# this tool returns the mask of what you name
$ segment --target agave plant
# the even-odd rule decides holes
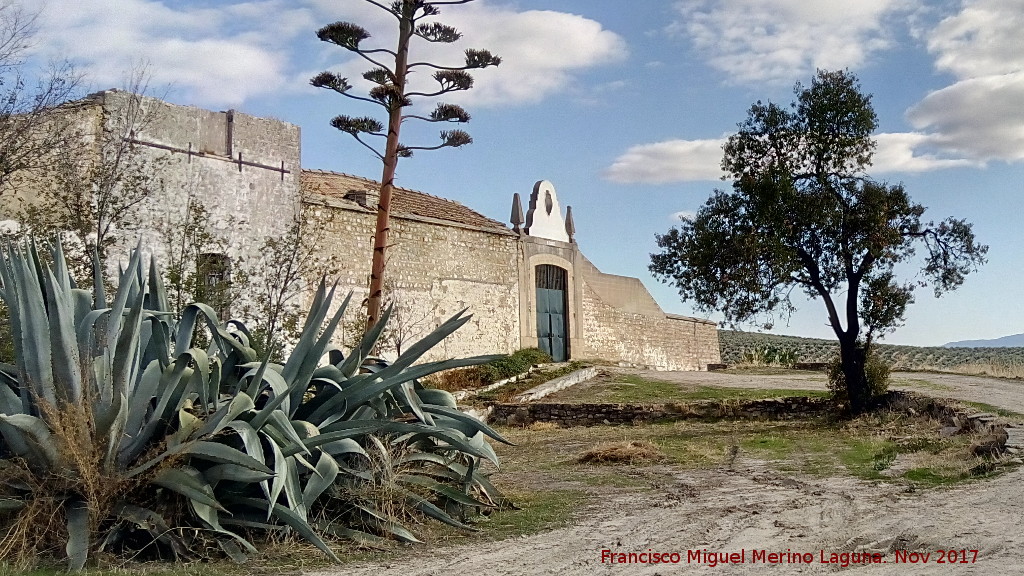
[[[247,536],[254,530],[293,530],[335,558],[322,533],[372,542],[384,535],[414,542],[415,536],[371,499],[351,499],[352,487],[375,482],[380,461],[393,473],[395,490],[409,506],[443,522],[466,528],[456,512],[461,507],[494,507],[504,501],[480,470],[482,460],[498,461],[485,436],[502,440],[491,428],[457,410],[453,398],[445,392],[425,389],[416,380],[435,371],[487,362],[490,356],[415,365],[426,351],[470,319],[461,312],[389,364],[367,359],[387,320],[387,314],[348,356],[329,344],[349,299],[329,317],[334,291],[321,282],[298,343],[284,365],[272,364],[249,345],[248,331],[238,322],[220,324],[213,309],[197,302],[172,319],[157,267],[143,264],[137,249],[120,275],[117,291],[108,305],[98,267],[92,292],[74,286],[59,245],[49,249],[49,266],[43,266],[35,244],[9,245],[0,255],[0,295],[9,307],[16,365],[0,365],[0,514],[6,515],[8,531],[0,550],[34,553],[53,545],[54,534],[63,534],[70,569],[83,568],[89,554],[115,545],[131,531],[145,530],[179,557],[193,556],[196,531],[209,535],[234,559],[254,549]],[[194,346],[200,325],[208,332],[208,347]],[[49,525],[55,518],[66,524],[60,531]]]

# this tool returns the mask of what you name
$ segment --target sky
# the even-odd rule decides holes
[[[721,315],[698,312],[647,271],[657,234],[669,231],[680,215],[693,214],[716,188],[727,189],[719,168],[724,141],[756,100],[791,103],[795,82],[809,83],[816,69],[848,69],[858,77],[880,120],[871,177],[904,185],[913,200],[927,206],[926,219],[966,218],[980,242],[989,245],[988,262],[957,291],[936,300],[929,289],[919,290],[903,325],[884,342],[924,346],[1024,332],[1022,216],[1024,201],[1024,0],[860,0],[853,2],[814,0],[477,0],[467,5],[444,6],[437,20],[455,26],[464,37],[451,46],[413,44],[415,60],[457,65],[465,48],[486,48],[504,59],[499,67],[476,71],[474,89],[445,98],[473,114],[467,129],[475,143],[462,148],[419,153],[399,163],[397,184],[456,200],[495,219],[508,222],[513,192],[527,197],[538,179],[553,182],[562,205],[572,205],[580,249],[604,272],[640,278],[667,312],[720,320]],[[277,118],[301,126],[303,167],[338,171],[379,179],[380,160],[328,123],[334,115],[377,115],[378,110],[309,84],[309,78],[326,69],[348,76],[358,90],[366,65],[343,49],[316,39],[315,30],[334,21],[357,22],[373,34],[362,46],[392,46],[394,18],[364,0],[46,0],[38,19],[30,63],[70,59],[94,90],[123,86],[126,72],[141,61],[149,65],[151,91],[175,103]],[[794,298],[798,312],[775,323],[773,333],[832,338],[822,302]],[[435,145],[436,126],[405,125],[402,138],[410,145]],[[425,73],[414,81],[426,88],[431,82]],[[429,113],[431,101],[415,108]]]

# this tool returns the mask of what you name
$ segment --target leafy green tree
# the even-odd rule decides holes
[[[856,78],[846,71],[819,71],[809,87],[796,84],[796,100],[788,109],[772,103],[755,102],[737,133],[725,143],[722,167],[732,177],[731,191],[716,190],[696,215],[656,239],[661,251],[652,255],[651,273],[676,287],[683,299],[693,301],[700,310],[723,312],[728,323],[759,322],[770,328],[776,313],[793,311],[790,295],[796,290],[825,303],[829,322],[839,342],[841,364],[852,414],[868,409],[872,397],[865,374],[865,363],[873,339],[901,325],[915,288],[931,285],[937,297],[961,285],[966,275],[985,262],[987,247],[976,242],[970,223],[953,217],[937,223],[923,219],[926,207],[912,202],[902,185],[876,181],[866,175],[876,145],[870,134],[878,127],[870,96],[862,92]],[[895,265],[911,260],[919,247],[924,247],[920,276],[910,283],[896,280]]]
[[[390,204],[398,158],[411,156],[415,150],[434,150],[447,147],[459,147],[473,142],[469,134],[459,129],[441,130],[439,144],[432,146],[408,146],[400,142],[400,129],[406,120],[414,119],[433,123],[460,124],[470,121],[470,115],[460,106],[438,102],[434,110],[426,115],[405,112],[416,97],[431,100],[448,93],[469,90],[473,85],[473,79],[467,70],[497,66],[501,60],[486,50],[466,49],[464,64],[460,66],[444,66],[428,62],[410,61],[410,46],[414,38],[433,43],[449,44],[460,40],[461,34],[452,27],[429,19],[439,14],[439,6],[469,3],[473,0],[428,1],[420,0],[396,0],[388,4],[371,0],[365,0],[394,16],[398,25],[398,41],[395,49],[362,47],[361,42],[371,37],[369,33],[359,25],[348,22],[334,22],[317,31],[320,40],[334,44],[354,53],[371,64],[371,68],[362,77],[373,85],[366,96],[352,93],[352,86],[346,78],[331,72],[320,73],[310,81],[313,86],[330,89],[346,97],[380,106],[387,114],[387,126],[375,118],[338,115],[330,121],[334,127],[350,135],[380,158],[383,162],[367,313],[367,329],[376,324],[382,309],[384,281],[385,253],[388,245]],[[433,70],[432,78],[439,84],[434,91],[420,91],[408,85],[409,74],[418,69]],[[374,139],[385,139],[383,152],[373,144]]]

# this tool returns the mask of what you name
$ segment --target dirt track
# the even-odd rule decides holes
[[[840,569],[838,564],[821,562],[833,553],[854,552],[878,553],[887,562],[856,567],[856,575],[897,574],[961,574],[1024,575],[1024,469],[1020,468],[991,480],[971,483],[951,489],[907,493],[904,487],[882,483],[869,483],[846,477],[815,479],[789,477],[767,469],[761,462],[740,458],[735,470],[673,471],[667,467],[657,490],[652,493],[619,495],[585,509],[570,526],[527,537],[498,542],[464,545],[396,560],[392,565],[366,564],[345,567],[321,574],[420,576],[457,573],[580,576],[592,574],[645,575],[695,573],[744,574],[830,574]],[[907,388],[940,396],[987,403],[1019,412],[1024,405],[1024,384],[1018,381],[915,373],[893,375],[908,382]],[[719,373],[656,373],[642,373],[653,378],[706,385],[787,388],[812,388],[825,386],[820,376],[741,376]],[[618,553],[641,553],[649,551],[680,554],[680,564],[613,564],[602,560],[602,550]],[[730,553],[745,551],[744,562],[713,567],[687,560],[688,550]],[[754,551],[808,553],[813,562],[769,564],[754,561]],[[938,563],[940,550],[979,550],[974,563]],[[896,549],[928,554],[928,563],[897,564]]]

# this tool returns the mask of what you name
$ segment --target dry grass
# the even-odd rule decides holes
[[[668,458],[658,446],[651,442],[645,441],[623,441],[602,443],[583,453],[578,459],[579,463],[614,464],[619,463],[634,464],[658,462]]]
[[[989,376],[1012,379],[1019,379],[1024,378],[1024,363],[1016,362],[1000,363],[990,362],[977,363],[965,364],[957,367],[945,369],[941,371],[953,372],[959,374],[972,375]]]
[[[479,367],[470,367],[468,368],[448,370],[427,376],[422,381],[428,387],[452,392],[475,389],[483,385],[481,378]]]
[[[108,516],[116,500],[135,488],[138,480],[127,480],[108,471],[104,465],[106,439],[97,439],[92,425],[93,419],[89,410],[90,402],[78,404],[65,403],[58,407],[40,403],[43,419],[48,423],[59,460],[52,470],[40,463],[15,460],[3,469],[1,476],[6,490],[16,487],[20,489],[3,495],[17,497],[21,491],[30,494],[27,504],[5,525],[6,531],[0,538],[0,557],[24,567],[33,566],[41,555],[61,555],[67,538],[66,504],[73,499],[81,499],[89,507],[89,531],[95,533],[101,521]]]
[[[536,421],[532,423],[526,428],[532,431],[542,431],[558,429],[559,425],[554,422],[544,422]]]

